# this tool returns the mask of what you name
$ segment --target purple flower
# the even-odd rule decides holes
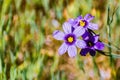
[[[85,29],[97,30],[98,28],[98,24],[93,23],[89,22],[93,19],[94,19],[94,16],[90,15],[92,14],[87,14],[84,18],[81,16],[77,17],[74,21],[74,23],[77,23],[72,27],[76,28],[77,27],[81,27]]]
[[[91,56],[95,56],[97,50],[103,50],[104,48],[104,44],[103,43],[99,41],[99,36],[98,35],[94,35],[94,36],[86,32],[84,35],[85,36],[82,36],[84,40],[86,43],[86,47],[82,49],[81,50],[80,54],[83,56],[87,56],[85,55],[89,52]],[[88,35],[88,36],[87,37],[87,35]]]
[[[84,35],[82,34],[86,31],[80,27],[77,27],[73,32],[72,30],[72,26],[69,22],[65,22],[63,25],[63,28],[64,32],[58,30],[54,31],[53,36],[55,39],[65,41],[63,43],[58,50],[59,54],[61,55],[65,53],[67,51],[68,51],[68,55],[71,57],[75,57],[77,53],[77,51],[76,46],[80,48],[84,48],[86,45],[84,41],[83,40],[79,40],[78,37],[80,37],[82,35]]]

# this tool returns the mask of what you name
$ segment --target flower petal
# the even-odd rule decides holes
[[[95,44],[96,43],[99,41],[99,35],[91,36],[90,34],[89,39],[89,40]]]
[[[84,19],[83,18],[82,16],[78,16],[75,20],[79,22],[80,19]]]
[[[72,33],[76,35],[76,37],[80,37],[81,36],[85,33],[85,29],[82,27],[78,27],[74,29],[76,30],[72,31],[74,32]]]
[[[95,36],[94,37],[94,43],[98,42],[99,38],[99,36],[97,35]]]
[[[76,43],[75,43],[77,47],[81,48],[85,48],[86,46],[86,42],[83,40],[81,40],[77,39]]]
[[[78,22],[73,19],[69,19],[68,22],[69,23],[73,26]]]
[[[68,54],[71,58],[75,57],[77,53],[77,49],[76,49],[75,45],[72,45],[68,47]]]
[[[91,50],[88,48],[83,48],[85,49],[81,49],[80,53],[82,56],[86,56],[86,54]]]
[[[86,32],[82,35],[82,37],[84,40],[88,40],[91,35],[90,34],[88,31],[84,31]]]
[[[70,23],[72,27],[72,32],[73,32],[76,25],[78,24],[76,20],[72,19],[70,19],[69,18],[68,23]]]
[[[72,24],[73,22],[74,24],[74,19],[69,19],[68,22]]]
[[[95,56],[96,53],[94,49],[93,51],[92,48],[89,52],[91,56]]]
[[[93,18],[94,20],[94,16],[90,15],[92,14],[88,14],[86,15],[85,15],[84,19],[88,21],[88,22],[92,20]]]
[[[73,32],[72,31],[72,27],[70,23],[66,22],[63,24],[63,29],[66,34]]]
[[[63,40],[64,39],[64,35],[66,35],[61,31],[57,30],[53,32],[53,37],[58,40]]]
[[[75,28],[79,27],[78,24],[79,26],[79,22],[77,22],[74,26],[73,24],[73,28]]]
[[[104,44],[101,42],[97,42],[94,47],[95,49],[99,50],[103,50],[104,48]]]
[[[65,43],[63,43],[58,50],[59,55],[60,55],[64,54],[67,50],[68,49],[68,45]]]
[[[88,28],[92,30],[97,30],[98,28],[98,24],[90,23],[89,22]]]

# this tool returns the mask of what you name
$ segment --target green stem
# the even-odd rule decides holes
[[[112,52],[112,48],[111,47],[107,48],[109,49],[110,58],[111,66],[113,66],[113,61]],[[110,41],[108,43],[109,46],[111,46],[111,41],[110,43],[111,39],[111,28],[109,24],[108,27],[109,29],[108,33],[108,37]]]

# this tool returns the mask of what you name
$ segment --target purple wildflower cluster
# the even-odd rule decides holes
[[[94,19],[94,16],[90,15],[92,14],[88,14],[86,15],[85,16],[85,17],[80,16],[75,19],[71,19],[64,23],[62,27],[63,27],[64,32],[58,30],[54,31],[53,36],[55,39],[64,41],[63,43],[58,50],[59,54],[61,55],[65,53],[67,51],[68,51],[68,55],[71,57],[75,57],[77,53],[77,49],[76,47],[80,48],[81,49],[80,53],[82,56],[86,56],[87,52],[88,53],[92,56],[95,56],[96,52],[96,51],[100,51],[104,49],[104,45],[99,39],[99,35],[97,35],[97,34],[93,32],[93,30],[97,30],[98,28],[98,24],[93,23],[89,22]],[[82,39],[79,38],[82,37]]]

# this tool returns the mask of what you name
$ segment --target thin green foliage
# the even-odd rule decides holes
[[[80,15],[86,15],[84,14],[91,13],[94,17],[95,15],[95,22],[100,21],[100,23],[104,23],[104,18],[102,21],[101,16],[102,15],[107,13],[103,12],[106,7],[107,2],[103,5],[104,2],[99,3],[94,0],[58,0],[5,0],[0,0],[0,80],[74,80],[89,79],[87,78],[93,79],[89,74],[90,70],[96,73],[98,79],[102,79],[101,76],[99,64],[99,59],[96,59],[102,55],[98,55],[96,56],[90,62],[88,58],[92,58],[89,55],[84,57],[78,56],[75,58],[69,58],[67,54],[60,56],[57,51],[61,43],[62,42],[55,41],[52,36],[53,31],[57,29],[61,29],[62,25],[62,23],[70,19],[70,18],[74,18]],[[120,58],[119,54],[116,54],[116,51],[120,52],[119,45],[116,46],[116,43],[112,44],[112,39],[114,32],[119,31],[119,26],[117,31],[113,30],[112,25],[114,21],[118,20],[115,25],[117,25],[118,27],[119,19],[118,18],[113,20],[117,10],[120,11],[116,7],[111,14],[111,8],[108,8],[107,20],[108,38],[108,45],[106,42],[105,44],[108,48],[107,54],[111,55],[110,56],[110,62],[114,66],[115,61],[112,61],[119,58]],[[103,27],[98,31],[95,32],[97,33],[101,33],[105,34],[100,36],[102,41],[102,36],[105,36],[106,32],[102,32],[100,31],[107,27]],[[120,17],[119,12],[118,11],[116,15]],[[119,41],[118,37],[115,39]],[[109,56],[106,56],[104,60],[107,60],[105,59]],[[100,63],[103,65],[104,61]],[[111,69],[109,65],[107,67]],[[118,33],[117,37],[120,36]],[[102,5],[102,9],[100,8]],[[119,0],[118,3],[120,2]],[[104,43],[104,38],[103,41]]]

